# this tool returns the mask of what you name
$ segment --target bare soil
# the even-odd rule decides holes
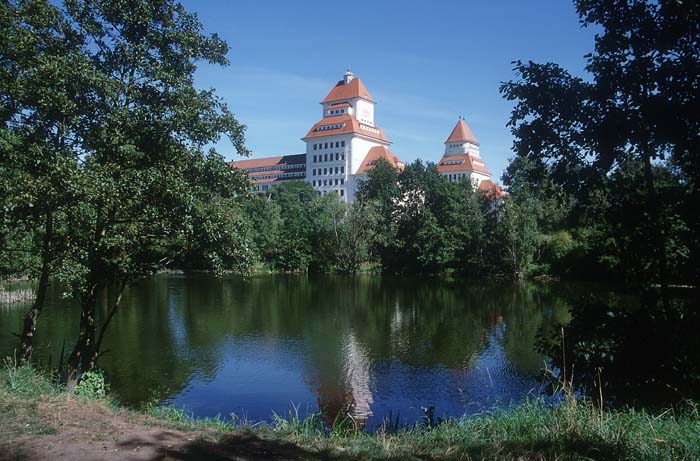
[[[263,439],[247,430],[222,434],[213,430],[183,431],[168,428],[166,423],[137,413],[112,408],[104,402],[83,400],[72,396],[43,397],[31,402],[5,395],[0,401],[0,461],[19,460],[44,460],[48,461],[67,460],[85,461],[90,460],[299,460],[323,460],[335,458],[326,453],[309,452],[293,444]]]

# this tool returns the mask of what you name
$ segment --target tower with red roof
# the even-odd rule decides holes
[[[492,175],[480,155],[480,144],[471,129],[463,118],[459,117],[457,123],[445,143],[445,148],[443,156],[437,166],[438,171],[450,181],[455,182],[468,179],[477,187],[481,189],[487,185],[494,184],[491,180]]]
[[[388,148],[391,143],[381,128],[374,123],[375,101],[361,80],[348,70],[321,102],[322,108],[322,118],[314,124],[302,140],[306,143],[306,179],[321,195],[335,191],[344,200],[352,203],[358,183],[381,157],[398,168],[403,168],[403,163]]]

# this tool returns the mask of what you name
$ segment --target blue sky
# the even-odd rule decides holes
[[[512,154],[512,136],[506,125],[513,105],[500,97],[499,84],[514,77],[511,62],[515,60],[554,61],[576,74],[583,75],[584,55],[592,50],[594,31],[580,27],[573,3],[566,0],[419,1],[368,1],[184,0],[185,8],[197,13],[207,33],[216,32],[231,45],[229,67],[202,65],[197,72],[196,84],[204,88],[214,87],[241,122],[247,125],[246,142],[254,157],[304,152],[304,144],[300,139],[322,115],[319,103],[348,67],[361,78],[376,101],[375,123],[382,127],[393,143],[391,150],[408,163],[417,158],[435,162],[441,157],[445,141],[460,115],[465,118],[480,142],[482,156],[496,178],[500,177]],[[230,144],[222,142],[217,147],[229,160],[238,158]]]

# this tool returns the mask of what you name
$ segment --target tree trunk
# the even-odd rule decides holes
[[[644,173],[647,192],[647,196],[652,228],[652,236],[654,240],[652,246],[654,250],[659,279],[661,299],[664,305],[668,306],[669,299],[668,288],[668,266],[666,254],[666,237],[661,220],[661,216],[657,193],[654,183],[654,179],[650,152],[645,152],[644,157]]]
[[[79,336],[76,344],[66,363],[66,370],[65,374],[66,386],[69,391],[73,390],[77,384],[78,374],[94,369],[94,354],[96,326],[95,325],[95,311],[97,287],[92,287],[90,291],[83,297]]]
[[[26,314],[23,321],[23,330],[20,337],[19,346],[16,355],[16,366],[19,367],[25,366],[30,360],[33,348],[33,341],[36,330],[38,317],[44,305],[49,283],[50,265],[52,257],[51,246],[51,242],[53,238],[53,221],[52,212],[46,215],[45,232],[42,253],[42,268],[34,302],[31,308]]]

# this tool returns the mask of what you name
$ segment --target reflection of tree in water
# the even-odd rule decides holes
[[[496,325],[503,324],[498,343],[513,366],[529,372],[541,367],[542,358],[532,350],[534,336],[541,325],[553,324],[565,319],[565,305],[554,291],[526,287],[418,280],[409,278],[277,276],[219,279],[204,277],[157,277],[129,290],[105,340],[105,347],[111,351],[101,361],[124,401],[134,403],[144,400],[152,389],[160,389],[155,396],[161,398],[181,391],[194,376],[207,379],[217,375],[227,343],[250,337],[273,348],[279,347],[279,339],[294,340],[303,350],[303,374],[308,385],[317,392],[319,405],[331,421],[347,410],[360,420],[371,414],[377,396],[373,366],[391,361],[419,368],[443,367],[458,372],[471,369],[491,338]],[[78,320],[52,308],[39,321],[54,322],[52,329],[45,324],[40,329],[42,342],[60,346],[64,337],[71,337]],[[53,302],[64,303],[56,293]]]

